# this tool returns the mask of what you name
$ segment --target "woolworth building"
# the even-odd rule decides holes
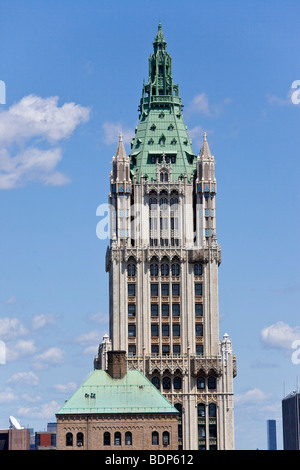
[[[219,335],[218,269],[221,262],[221,251],[216,232],[216,205],[217,185],[215,175],[215,162],[204,133],[202,148],[197,156],[194,152],[183,117],[179,86],[173,83],[172,62],[160,23],[153,44],[153,52],[149,58],[149,79],[144,81],[139,108],[139,121],[131,142],[131,154],[127,155],[120,134],[117,150],[112,162],[109,199],[111,207],[111,237],[106,256],[106,270],[109,274],[109,337],[105,336],[95,360],[96,368],[106,369],[106,352],[111,349],[127,351],[127,369],[139,369],[179,412],[178,431],[178,449],[189,450],[234,450],[234,416],[233,379],[236,374],[236,361],[228,334]]]

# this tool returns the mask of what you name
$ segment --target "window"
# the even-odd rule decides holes
[[[152,383],[159,391],[160,387],[160,379],[157,377],[153,377],[152,382]]]
[[[104,446],[108,445],[109,447],[110,443],[110,434],[109,432],[105,432],[103,436],[103,444]]]
[[[173,346],[173,354],[176,355],[180,355],[180,345],[176,345],[178,344],[174,345]]]
[[[210,403],[209,406],[209,417],[216,417],[216,407],[215,403]]]
[[[158,276],[158,264],[151,264],[150,267],[150,275],[153,276]]]
[[[69,431],[66,435],[66,446],[73,446],[73,434],[70,432]]]
[[[129,345],[128,348],[128,355],[131,357],[136,355],[136,346],[134,345]]]
[[[151,304],[151,316],[158,316],[158,304]]]
[[[214,376],[210,376],[209,378],[208,376],[208,389],[216,389],[216,378]]]
[[[173,316],[180,316],[180,304],[172,304],[172,312]]]
[[[162,316],[167,316],[168,318],[169,314],[169,304],[162,304]]]
[[[129,277],[137,275],[136,274],[136,268],[135,264],[128,264],[127,269],[128,275]]]
[[[202,274],[202,265],[200,264],[195,264],[194,267],[194,272],[195,276],[203,275]]]
[[[172,264],[172,276],[179,276],[180,274],[180,265],[178,264]],[[172,220],[174,220],[173,218]]]
[[[135,337],[136,335],[136,326],[134,325],[128,325],[128,336],[131,337]]]
[[[178,324],[173,324],[173,336],[178,337],[180,337],[180,325]]]
[[[201,417],[205,417],[205,404],[201,403],[199,404],[198,405],[198,416]]]
[[[126,432],[125,435],[125,445],[132,445],[132,433],[130,432]]]
[[[179,377],[175,377],[173,383],[174,389],[178,390],[182,388],[182,379]]]
[[[203,316],[203,304],[195,304],[195,315],[198,316]]]
[[[198,437],[201,438],[205,438],[205,425],[198,425]]]
[[[163,433],[163,445],[164,447],[169,445],[169,432],[165,431]]]
[[[170,353],[170,346],[168,345],[162,345],[162,354],[165,355],[169,355]]]
[[[128,316],[130,317],[134,317],[136,313],[136,305],[134,304],[128,304]]]
[[[128,296],[135,296],[135,284],[131,283],[129,283],[128,286]]]
[[[169,284],[163,284],[165,283],[161,284],[161,295],[164,296],[169,296]]]
[[[115,432],[114,437],[114,445],[121,445],[121,433],[119,432]]]
[[[151,296],[158,296],[158,284],[153,284],[152,282],[151,287]]]
[[[172,295],[175,296],[179,296],[180,294],[180,284],[174,284],[173,282],[172,287]]]
[[[77,433],[77,446],[83,446],[84,442],[84,437],[82,432],[78,432],[80,433]]]
[[[167,324],[163,324],[162,327],[162,336],[164,337],[168,337],[169,335],[169,325]]]
[[[209,424],[209,436],[215,438],[217,437],[217,431],[216,424]]]
[[[151,353],[154,355],[158,355],[159,353],[159,349],[158,345],[151,345]]]
[[[171,379],[168,377],[164,377],[163,380],[163,388],[164,390],[168,390],[171,389]]]
[[[169,274],[169,265],[167,264],[162,264],[161,267],[161,275],[164,276],[168,276]]]
[[[196,345],[196,355],[201,355],[199,356],[203,355],[203,345]]]
[[[195,296],[202,296],[202,283],[195,283]]]
[[[157,337],[159,336],[158,325],[151,325],[151,336],[153,337]]]
[[[159,435],[157,431],[153,431],[155,432],[152,432],[152,445],[159,445]]]
[[[197,389],[203,389],[201,390],[205,389],[205,379],[202,377],[198,377],[197,380]]]
[[[203,336],[203,325],[201,324],[196,324],[195,326],[195,330],[196,336]]]

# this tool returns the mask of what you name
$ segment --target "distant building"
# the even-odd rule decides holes
[[[15,429],[11,428],[11,429],[0,430],[0,450],[30,450],[30,429]]]
[[[268,450],[277,450],[277,446],[276,427],[276,420],[267,420],[267,434],[268,446]]]
[[[35,450],[55,450],[56,448],[56,432],[36,432],[35,435]]]
[[[125,351],[109,351],[107,355],[108,361],[108,371],[96,369],[86,381],[63,406],[56,415],[57,421],[57,450],[74,450],[78,449],[101,450],[176,450],[178,446],[178,412],[164,396],[158,391],[156,387],[137,370],[127,370],[126,355]]]
[[[283,438],[284,450],[300,450],[300,411],[300,393],[294,392],[282,400],[282,408],[283,430]]]

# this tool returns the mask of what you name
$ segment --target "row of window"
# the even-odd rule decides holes
[[[171,346],[168,344],[163,344],[161,347],[161,354],[164,356],[169,356],[171,353]],[[177,356],[181,354],[181,348],[180,344],[174,344],[172,347],[172,352],[173,356]],[[136,356],[136,345],[132,344],[131,343],[128,347],[128,353],[129,357]],[[157,355],[157,357],[160,353],[159,345],[157,344],[152,344],[151,347],[151,354],[153,355]],[[203,345],[201,344],[196,344],[196,348],[195,352],[197,356],[203,356]]]
[[[113,441],[113,445],[118,446],[122,445],[122,436],[120,432],[115,432],[112,440],[110,432],[104,432],[103,437],[103,446],[110,446]],[[76,435],[76,445],[80,447],[84,445],[84,436],[82,432],[78,432]],[[128,431],[125,433],[124,438],[125,445],[133,445],[132,437],[132,433]],[[152,445],[159,445],[160,437],[158,431],[153,431],[152,434]],[[164,446],[169,446],[169,432],[165,430],[162,434],[162,442]],[[73,439],[73,433],[69,432],[66,435],[66,446],[74,446]]]
[[[161,295],[164,296],[169,296],[170,290],[170,284],[168,283],[161,283],[160,285]],[[151,283],[150,286],[150,290],[151,296],[158,296],[159,292],[159,284],[157,283]],[[180,284],[178,283],[172,283],[171,286],[172,292],[172,296],[180,296]],[[136,294],[136,284],[134,283],[128,283],[128,296],[135,296]],[[202,283],[196,283],[195,282],[194,289],[195,296],[202,296]]]
[[[171,311],[173,317],[179,317],[180,315],[180,304],[178,303],[173,303],[172,305],[166,304],[162,304],[161,307],[161,315],[164,317],[169,317]],[[136,304],[134,303],[129,303],[128,306],[128,316],[131,317],[135,317],[136,315]],[[158,317],[159,315],[159,304],[152,303],[151,306],[151,316],[154,317]],[[197,303],[195,305],[195,315],[201,317],[203,316],[203,304]]]
[[[172,381],[170,377],[166,376],[161,381],[160,377],[152,377],[152,383],[159,391],[162,385],[162,390],[171,390]],[[216,378],[213,376],[209,376],[207,379],[207,386],[208,390],[216,390]],[[182,378],[178,376],[173,378],[173,389],[182,389]],[[197,389],[201,390],[205,389],[205,377],[197,377]],[[216,413],[216,405],[212,403],[209,406],[209,417],[213,417],[217,415],[212,412]],[[199,404],[198,409],[198,416],[205,416],[205,404]],[[201,414],[200,412],[201,409]]]
[[[176,263],[174,263],[170,266],[166,263],[161,264],[159,269],[159,265],[153,262],[150,266],[150,276],[154,277],[159,275],[159,270],[162,276],[168,276],[171,272],[172,276],[179,276],[180,274],[180,265]],[[136,274],[136,265],[133,263],[129,263],[127,266],[127,273],[129,277],[134,277]],[[198,276],[202,275],[203,271],[203,269],[202,264],[195,264],[194,267],[194,273],[197,277]]]
[[[168,337],[170,334],[170,325],[168,324],[162,324],[161,327],[161,335],[164,337]],[[196,337],[202,337],[203,335],[203,324],[201,323],[195,325],[195,333]],[[158,324],[152,324],[151,327],[151,336],[154,337],[158,337],[159,335],[159,329],[160,329]],[[180,336],[180,325],[178,324],[173,324],[172,326],[173,336]],[[129,334],[129,329],[135,333],[135,325],[129,325],[128,328],[128,332],[129,336],[136,336],[131,334]],[[130,327],[134,327],[134,329],[130,329]]]

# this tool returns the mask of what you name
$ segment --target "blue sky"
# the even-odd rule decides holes
[[[119,131],[123,132],[127,152],[138,118],[138,107],[144,78],[148,79],[148,59],[160,19],[173,62],[173,80],[180,85],[184,118],[193,142],[194,153],[199,153],[204,129],[216,160],[217,194],[217,231],[222,250],[222,263],[220,267],[220,334],[229,333],[237,359],[238,374],[234,381],[236,449],[266,449],[266,419],[277,419],[278,443],[281,448],[281,398],[296,388],[300,370],[294,341],[300,340],[299,296],[299,191],[300,105],[292,102],[293,82],[300,79],[300,67],[298,58],[300,5],[298,1],[177,1],[60,0],[42,1],[2,0],[0,7],[0,79],[6,84],[6,104],[0,104],[0,337],[6,348],[6,362],[0,365],[0,428],[7,428],[9,415],[15,415],[23,425],[42,431],[47,423],[55,420],[55,412],[91,372],[97,347],[108,327],[108,279],[105,269],[106,241],[96,237],[97,207],[107,201],[111,160],[116,150]]]

